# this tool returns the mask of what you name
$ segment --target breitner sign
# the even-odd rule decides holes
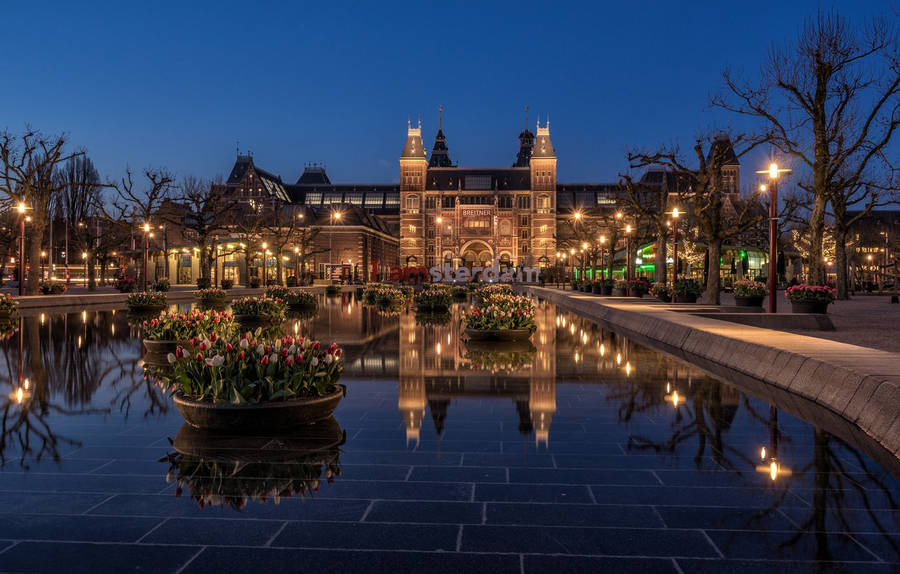
[[[540,268],[526,267],[518,269],[513,269],[505,267],[499,268],[493,265],[468,267],[461,266],[454,269],[450,263],[445,263],[443,267],[439,266],[434,266],[430,268],[422,267],[391,267],[388,280],[394,282],[422,281],[435,283],[440,282],[450,282],[465,283],[471,281],[480,281],[494,283],[524,282],[529,283],[537,282],[539,276]],[[378,261],[373,261],[371,275],[373,281],[379,281]]]

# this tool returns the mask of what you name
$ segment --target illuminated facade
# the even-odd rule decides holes
[[[400,263],[410,266],[428,266],[450,263],[454,266],[544,266],[552,264],[555,251],[556,215],[557,161],[548,123],[543,126],[538,123],[536,136],[526,127],[519,135],[520,149],[516,162],[510,168],[468,168],[452,165],[441,122],[429,160],[423,143],[421,126],[408,126],[406,142],[400,157]]]

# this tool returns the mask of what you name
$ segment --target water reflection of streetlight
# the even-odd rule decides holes
[[[684,402],[685,397],[683,395],[679,395],[677,389],[673,389],[671,383],[667,382],[666,386],[666,390],[665,401],[672,403],[673,407],[677,410],[680,403]]]
[[[772,481],[776,481],[779,476],[789,476],[792,474],[790,469],[786,468],[778,459],[778,443],[777,410],[774,406],[770,406],[770,413],[768,425],[769,433],[769,442],[770,450],[766,446],[760,447],[760,459],[762,464],[755,467],[756,472],[767,473]]]

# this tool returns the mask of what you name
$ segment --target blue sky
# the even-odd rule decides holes
[[[709,95],[721,87],[721,71],[727,65],[754,77],[770,46],[793,40],[805,18],[834,2],[652,2],[638,1],[609,3],[375,2],[5,2],[0,9],[4,25],[0,40],[0,126],[19,132],[26,123],[47,132],[68,132],[74,145],[85,147],[105,178],[121,176],[124,167],[165,166],[179,175],[226,176],[233,162],[237,140],[242,150],[252,150],[258,165],[293,183],[307,162],[324,162],[334,182],[389,182],[398,180],[398,157],[404,141],[407,117],[421,118],[429,148],[437,128],[437,106],[444,105],[444,127],[452,160],[468,166],[507,166],[514,162],[526,104],[531,108],[529,126],[549,115],[561,181],[613,181],[626,166],[625,151],[676,142],[688,149],[696,135],[722,127],[747,128],[731,115],[708,107]],[[897,8],[894,0],[841,2],[841,12],[856,21]]]

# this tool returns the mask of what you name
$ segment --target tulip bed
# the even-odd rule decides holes
[[[476,307],[464,313],[463,318],[467,329],[484,330],[527,330],[532,332],[536,330],[535,317],[535,306],[533,301],[527,297],[514,295],[494,294],[482,298],[481,307]]]
[[[334,343],[327,347],[321,346],[320,341],[284,336],[273,340],[260,338],[260,330],[254,334],[246,333],[238,338],[210,336],[197,342],[190,351],[181,346],[167,356],[171,368],[157,372],[157,378],[173,392],[181,391],[188,399],[238,404],[252,404],[322,396],[333,391],[342,373],[342,350]]]
[[[186,341],[213,336],[221,337],[230,336],[237,331],[232,315],[228,312],[208,311],[195,310],[185,313],[162,313],[157,317],[142,322],[143,332],[143,338],[150,340],[169,341]]]
[[[242,297],[232,302],[232,312],[236,315],[263,315],[278,320],[283,320],[284,318],[287,306],[284,300],[280,298],[269,298],[264,296],[262,297]]]

